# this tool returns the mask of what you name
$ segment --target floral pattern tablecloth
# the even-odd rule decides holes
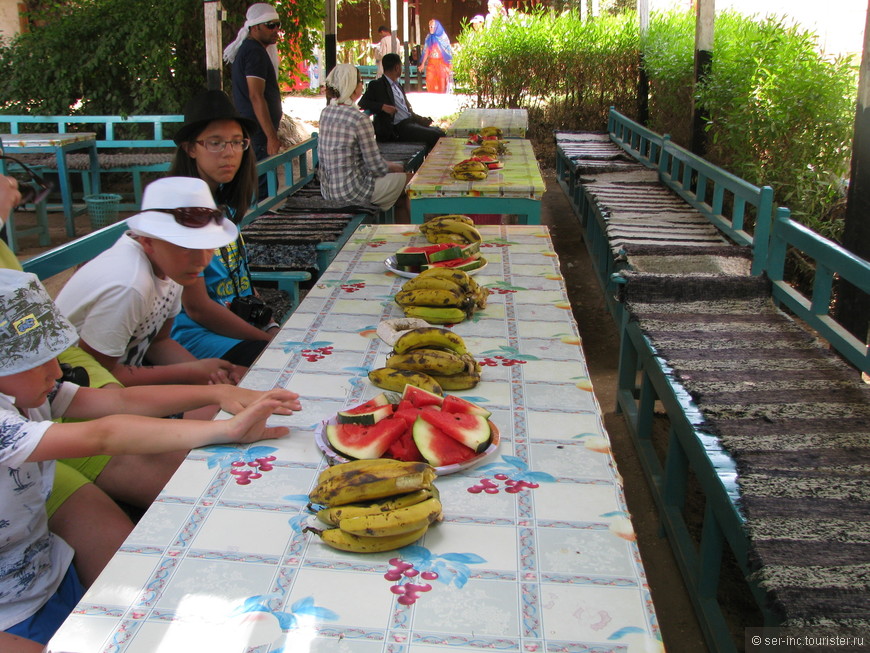
[[[411,200],[439,197],[499,197],[533,199],[540,200],[546,188],[530,142],[522,139],[509,140],[507,144],[507,153],[500,157],[504,164],[503,169],[490,170],[485,181],[462,181],[451,178],[451,169],[453,165],[470,157],[472,150],[477,146],[467,144],[467,138],[440,138],[408,185],[407,192]]]
[[[525,138],[528,127],[528,111],[524,109],[471,108],[462,111],[455,121],[445,131],[449,137],[466,137],[473,133],[478,133],[482,127],[494,126],[502,129],[503,138]]]
[[[486,309],[454,327],[483,366],[483,381],[475,388],[458,394],[488,407],[501,433],[500,448],[476,467],[437,479],[446,517],[414,545],[390,553],[361,555],[335,551],[301,529],[309,519],[306,496],[326,462],[313,437],[323,420],[380,392],[367,381],[367,370],[382,365],[389,348],[374,335],[379,320],[401,315],[392,298],[404,280],[386,271],[383,260],[401,246],[424,241],[411,225],[360,226],[242,382],[256,388],[288,387],[304,395],[304,410],[293,416],[274,416],[269,422],[292,427],[289,438],[246,446],[212,446],[192,452],[111,563],[49,645],[49,651],[146,653],[188,651],[251,652],[444,653],[448,651],[662,651],[660,632],[617,473],[548,231],[543,226],[481,226],[488,265],[475,278],[492,292]]]
[[[74,143],[92,141],[96,138],[96,134],[92,132],[82,132],[80,133],[38,133],[4,134],[0,137],[3,147],[10,148],[52,148],[63,147]]]

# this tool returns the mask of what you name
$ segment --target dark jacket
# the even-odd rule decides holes
[[[383,104],[395,106],[395,100],[390,80],[386,76],[382,76],[369,83],[358,104],[362,109],[374,114],[373,125],[377,140],[382,141],[397,141],[399,137],[393,125],[393,116],[381,110]],[[406,95],[404,97],[406,105],[411,114],[411,118],[418,124],[428,126],[433,122],[429,119],[415,114]]]

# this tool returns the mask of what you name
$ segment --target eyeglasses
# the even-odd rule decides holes
[[[24,163],[17,159],[7,155],[0,154],[0,158],[11,162],[17,165],[26,173],[27,177],[26,182],[33,182],[34,185],[27,183],[18,186],[21,196],[19,207],[29,204],[36,204],[44,200],[54,187],[53,183],[43,178]]]
[[[272,21],[270,22],[262,23],[262,25],[271,30],[275,30],[280,28],[281,24],[279,21]]]
[[[214,140],[197,140],[196,143],[202,145],[208,152],[215,153],[219,153],[224,151],[229,144],[233,152],[242,152],[248,149],[250,145],[250,139],[245,138],[241,140],[232,140],[228,141]]]
[[[224,215],[224,211],[220,209],[214,209],[206,207],[181,207],[177,208],[154,208],[142,209],[145,211],[151,211],[167,213],[171,214],[177,223],[182,226],[190,228],[201,228],[207,226],[212,219],[217,225],[221,226]]]

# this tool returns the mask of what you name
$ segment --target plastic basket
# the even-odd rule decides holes
[[[102,194],[90,195],[84,197],[84,199],[93,229],[98,229],[110,225],[118,220],[119,206],[122,196],[117,194],[103,193]]]

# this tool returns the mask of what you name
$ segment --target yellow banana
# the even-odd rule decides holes
[[[447,376],[460,373],[466,370],[466,361],[453,351],[428,348],[419,348],[406,353],[389,355],[386,361],[386,366],[391,368],[421,372],[431,375],[440,375]]]
[[[439,232],[429,231],[425,233],[427,241],[434,244],[451,243],[457,243],[461,245],[466,245],[465,241],[458,235],[445,232]]]
[[[461,322],[467,317],[467,313],[463,309],[447,307],[415,306],[404,306],[403,310],[406,317],[414,317],[426,320],[429,324],[453,324]]]
[[[482,239],[479,231],[473,225],[469,225],[463,222],[456,221],[442,223],[437,229],[437,233],[447,233],[462,236],[468,243],[480,242]]]
[[[466,366],[465,371],[472,374],[480,374],[482,368],[478,362],[474,358],[471,354],[465,354],[460,357],[464,360]]]
[[[442,516],[442,505],[438,498],[432,497],[424,501],[407,507],[372,515],[349,517],[340,520],[339,527],[342,531],[358,536],[375,538],[395,536],[411,532],[415,532],[427,527]]]
[[[502,133],[501,127],[493,126],[486,126],[481,128],[479,133],[481,137],[489,137],[494,136],[501,139]]]
[[[469,170],[457,171],[455,170],[451,172],[451,176],[456,179],[462,181],[481,181],[487,179],[488,173],[481,171],[473,171]]]
[[[404,291],[424,288],[453,290],[458,293],[464,293],[465,289],[451,279],[439,277],[427,276],[421,276],[419,275],[410,279],[403,284],[401,288]]]
[[[429,347],[437,347],[451,350],[462,356],[468,353],[465,343],[461,336],[448,329],[430,326],[412,329],[402,334],[395,342],[393,346],[395,353],[402,354],[417,349]]]
[[[457,270],[452,268],[438,267],[422,270],[418,277],[431,277],[444,278],[452,280],[466,292],[474,290],[478,284],[463,270]]]
[[[481,376],[479,372],[465,372],[449,376],[432,376],[444,390],[463,390],[475,387],[480,381]]]
[[[443,221],[461,221],[473,226],[474,224],[473,219],[468,216],[460,214],[444,214],[446,215],[441,215],[430,218],[420,225],[420,230],[424,231],[434,226]]]
[[[452,166],[453,172],[473,172],[480,171],[484,172],[488,170],[487,166],[482,162],[470,159],[466,159]]]
[[[401,306],[408,306],[461,307],[466,306],[469,302],[467,297],[463,292],[452,290],[428,288],[420,288],[409,290],[400,290],[394,297],[395,301]]]
[[[318,485],[309,495],[310,503],[332,506],[368,502],[399,494],[430,488],[435,476],[434,468],[424,463],[417,463],[419,471],[406,473],[398,476],[374,474],[358,474],[347,477],[337,477]]]
[[[368,374],[369,379],[376,387],[401,393],[407,384],[427,390],[439,395],[443,394],[442,390],[430,375],[423,373],[384,367],[371,370]]]
[[[333,548],[348,552],[361,553],[373,553],[389,551],[407,546],[419,540],[427,531],[428,525],[418,530],[391,536],[381,537],[360,537],[344,531],[338,528],[333,528],[321,530],[309,526],[303,529],[303,532],[311,532],[317,534],[325,544]]]
[[[436,495],[434,486],[430,489],[423,489],[412,492],[383,499],[373,503],[363,504],[350,504],[323,508],[316,513],[317,518],[324,523],[331,526],[338,526],[342,519],[380,514],[415,505],[424,501]]]
[[[376,459],[367,459],[355,460],[330,466],[321,471],[318,477],[318,484],[322,484],[329,479],[340,476],[346,477],[353,474],[366,474],[389,473],[398,475],[418,470],[412,463],[388,458],[378,458]]]

